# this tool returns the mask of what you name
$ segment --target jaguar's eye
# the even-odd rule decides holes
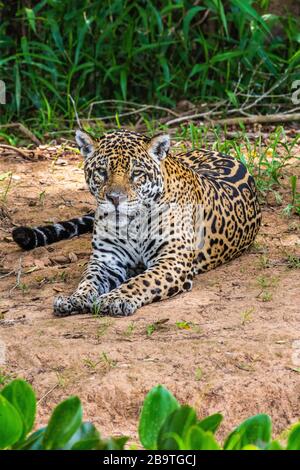
[[[105,180],[107,177],[107,173],[105,169],[98,169],[100,170],[96,170],[94,174],[95,178],[101,180]]]
[[[136,170],[132,172],[132,177],[133,179],[137,179],[144,175],[144,172],[141,170]]]

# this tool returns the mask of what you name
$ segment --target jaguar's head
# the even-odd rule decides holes
[[[161,168],[162,161],[167,156],[170,145],[170,139],[168,135],[157,135],[151,139],[143,135],[125,130],[120,130],[106,134],[98,139],[94,139],[86,133],[79,130],[76,133],[76,140],[81,153],[85,159],[84,167],[86,180],[91,191],[103,212],[116,211],[127,214],[133,212],[142,205],[148,205],[158,200],[163,191],[163,178]]]

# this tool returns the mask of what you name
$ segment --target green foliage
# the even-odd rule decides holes
[[[82,419],[82,410],[79,398],[75,397],[71,397],[57,406],[52,415],[43,437],[43,447],[48,450],[60,448],[63,448],[74,434],[80,428]]]
[[[1,396],[5,398],[17,411],[20,417],[22,422],[22,426],[23,430],[20,439],[25,438],[26,436],[31,430],[34,424],[36,409],[36,401],[34,392],[29,384],[21,380],[14,380],[4,387],[1,392]]]
[[[157,442],[159,431],[167,417],[175,410],[179,408],[179,404],[172,394],[165,388],[159,385],[151,390],[147,396],[147,398],[144,403],[140,419],[139,428],[139,434],[140,440],[144,447],[148,449],[157,449]]]
[[[250,450],[258,449],[271,450],[300,450],[300,423],[295,424],[286,434],[287,438],[286,446],[277,440],[272,440],[271,430],[272,426],[270,416],[263,414],[258,414],[244,421],[228,435],[223,446],[217,441],[215,434],[219,427],[223,418],[218,412],[199,421],[194,409],[186,405],[180,405],[172,394],[164,386],[158,385],[147,394],[141,412],[139,426],[139,436],[141,443],[146,449],[155,450]],[[86,422],[82,422],[82,408],[80,400],[76,397],[70,397],[59,404],[54,410],[46,427],[29,434],[32,430],[36,411],[36,400],[34,392],[29,384],[21,380],[13,380],[0,391],[0,449],[31,450],[52,450],[56,449],[71,450],[124,450],[128,437],[122,437],[103,439],[93,424]]]
[[[271,420],[269,416],[264,414],[260,414],[250,418],[246,420],[240,425],[229,435],[224,444],[224,450],[239,450],[243,449],[246,445],[255,445],[256,447],[264,449],[271,441],[271,434],[272,428]]]
[[[35,1],[32,8],[28,8],[28,2],[0,2],[0,56],[1,80],[5,81],[7,92],[7,103],[0,112],[2,121],[29,119],[28,125],[38,123],[43,129],[55,127],[62,120],[72,127],[74,121],[74,111],[70,96],[74,98],[76,105],[81,116],[88,116],[90,103],[101,101],[92,108],[94,116],[111,114],[111,108],[105,100],[126,100],[172,107],[182,97],[195,101],[226,99],[238,108],[251,88],[252,93],[260,95],[282,79],[282,85],[276,90],[281,94],[290,93],[292,81],[298,77],[300,64],[299,43],[299,19],[291,14],[281,17],[268,13],[268,2],[260,2],[260,11],[253,0],[203,0],[199,6],[192,0],[169,0],[164,2],[119,0],[85,0],[57,2],[50,0]],[[113,112],[118,122],[120,111],[129,111],[123,103],[113,103]],[[263,110],[264,102],[259,102],[259,111]]]
[[[36,410],[36,397],[30,385],[24,381],[20,380],[13,380],[1,390],[0,397],[0,449],[43,450],[49,450],[60,449],[69,450],[114,449],[123,448],[128,438],[123,437],[118,439],[101,440],[100,436],[94,425],[90,423],[82,422],[82,407],[79,398],[75,397],[71,397],[60,403],[54,410],[51,416],[47,427],[39,429],[31,434],[29,434],[33,427]]]
[[[13,445],[14,443],[18,441],[23,431],[23,427],[21,417],[17,411],[4,396],[0,395],[0,448],[4,449],[9,446]]]
[[[300,215],[300,194],[297,190],[297,179],[298,179],[296,175],[292,175],[290,178],[291,190],[292,199],[290,203],[284,208],[283,213],[288,216],[289,216],[293,213]]]

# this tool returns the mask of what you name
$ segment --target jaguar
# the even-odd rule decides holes
[[[33,227],[19,226],[12,231],[13,238],[20,247],[27,250],[77,236],[92,231],[92,254],[77,288],[71,295],[54,298],[54,315],[63,316],[97,311],[100,315],[128,316],[144,305],[169,298],[191,289],[194,277],[232,259],[245,251],[252,243],[260,227],[261,213],[254,179],[242,162],[232,156],[206,149],[196,149],[180,154],[170,151],[170,135],[162,134],[151,137],[123,129],[106,133],[99,138],[95,138],[82,130],[77,130],[75,136],[78,147],[84,159],[84,174],[90,191],[96,199],[96,211],[84,216],[46,226]]]

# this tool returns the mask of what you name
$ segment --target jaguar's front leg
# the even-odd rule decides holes
[[[54,299],[54,315],[59,316],[66,316],[75,314],[93,312],[94,306],[96,309],[96,300],[102,295],[117,287],[126,280],[126,270],[119,259],[117,255],[108,258],[102,253],[94,253],[91,258],[86,270],[83,275],[82,279],[74,293],[68,297],[59,296]]]
[[[123,316],[127,316],[132,314],[141,306],[157,301],[165,299],[192,288],[192,255],[188,252],[185,258],[182,254],[171,258],[167,256],[162,256],[148,269],[143,273],[129,280],[110,292],[103,295],[99,298],[98,304],[98,308],[100,315]]]

